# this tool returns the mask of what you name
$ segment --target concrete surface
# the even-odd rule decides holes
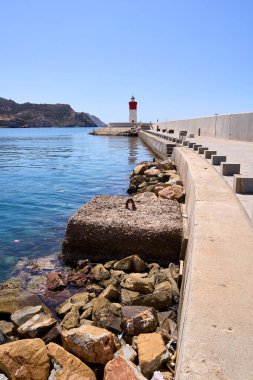
[[[253,305],[252,301],[253,277],[253,230],[246,215],[232,190],[218,171],[201,156],[186,147],[177,147],[172,154],[187,191],[186,196],[186,205],[188,216],[189,238],[184,269],[184,278],[182,288],[182,299],[177,361],[176,380],[252,380],[253,376]]]

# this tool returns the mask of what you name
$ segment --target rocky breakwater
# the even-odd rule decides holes
[[[78,287],[79,293],[74,294],[57,305],[52,315],[46,306],[41,302],[39,297],[20,290],[14,287],[12,291],[23,295],[23,303],[11,301],[7,302],[10,297],[10,289],[15,283],[14,279],[1,285],[0,302],[0,378],[14,380],[43,379],[41,380],[64,379],[97,379],[112,380],[139,379],[168,380],[173,378],[175,368],[177,333],[177,310],[179,298],[179,267],[174,264],[164,267],[155,262],[149,264],[136,255],[100,264],[92,265],[88,260],[79,262],[75,274],[86,272],[87,283]],[[68,280],[58,288],[52,279],[58,277],[52,267],[47,276],[46,292],[58,294],[58,299],[68,285]]]

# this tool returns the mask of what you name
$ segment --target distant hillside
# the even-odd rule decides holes
[[[0,97],[0,127],[17,128],[47,127],[105,127],[106,125],[98,117],[82,112],[75,112],[68,104],[38,104],[28,103],[18,104],[12,100],[8,100]]]

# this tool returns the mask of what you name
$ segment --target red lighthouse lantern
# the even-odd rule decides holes
[[[129,123],[137,123],[137,103],[134,97],[135,96],[132,96],[130,101],[129,104]]]

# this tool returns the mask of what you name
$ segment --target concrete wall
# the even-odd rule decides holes
[[[182,130],[186,130],[188,133],[193,133],[198,136],[200,129],[200,135],[205,136],[221,138],[234,140],[249,141],[253,141],[253,113],[240,113],[242,114],[219,115],[193,119],[178,120],[174,121],[163,122],[153,123],[153,127],[155,130],[158,124],[160,129],[174,129],[176,134],[177,133]]]
[[[179,329],[176,380],[236,380],[241,379],[248,380],[252,379],[253,367],[253,322],[252,318],[253,312],[252,296],[253,282],[252,266],[253,250],[253,231],[240,204],[231,189],[216,170],[199,156],[187,148],[174,148],[173,157],[186,188],[186,204],[189,226],[189,241],[186,254],[182,292],[183,301]]]
[[[163,158],[163,159],[167,157],[169,143],[165,140],[156,136],[155,136],[150,133],[145,132],[143,131],[139,131],[139,136],[150,148],[152,150],[161,158]]]
[[[121,122],[112,122],[114,123],[109,123],[108,126],[108,128],[131,128],[135,126],[135,123]]]

